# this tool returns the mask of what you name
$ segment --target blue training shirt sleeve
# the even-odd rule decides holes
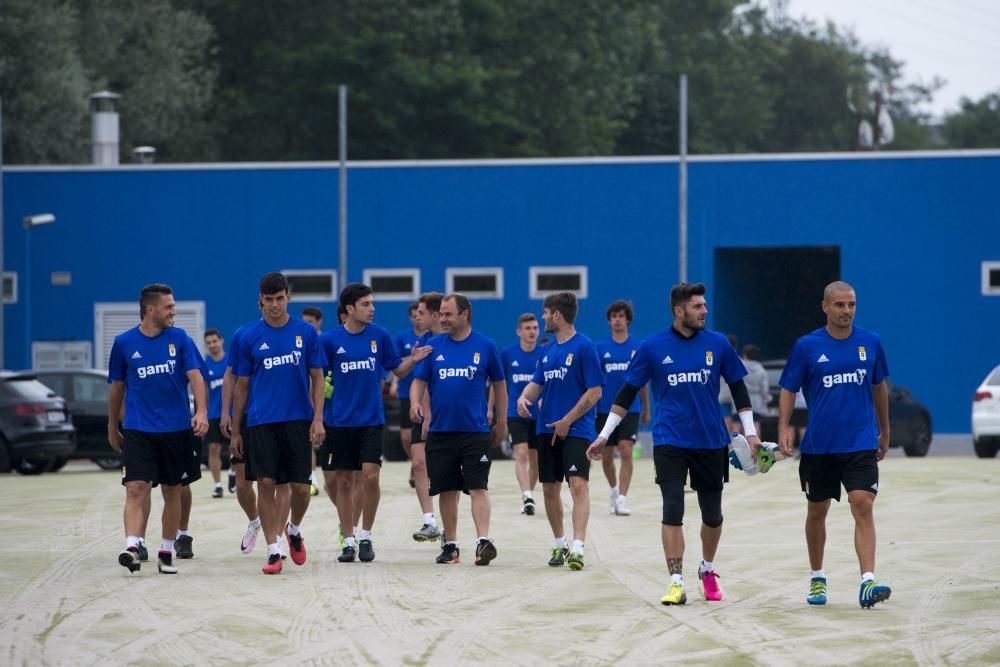
[[[597,352],[596,347],[592,344],[587,346],[582,358],[583,366],[583,375],[585,384],[588,389],[596,387],[603,387],[605,383],[605,378]]]
[[[125,381],[127,377],[127,363],[119,339],[116,337],[112,347],[109,359],[108,372],[109,370],[108,381],[109,384],[114,381]]]
[[[650,379],[652,370],[649,359],[650,353],[650,349],[645,339],[639,346],[629,365],[629,367],[626,373],[625,382],[633,387],[640,388],[646,385]]]
[[[797,393],[801,388],[805,378],[804,357],[804,353],[803,346],[800,338],[795,344],[783,370],[778,383],[780,387],[792,393]]]
[[[498,382],[506,379],[506,375],[498,347],[494,341],[491,342],[490,358],[487,367],[487,372],[491,382]]]
[[[184,372],[192,370],[199,370],[204,380],[208,383],[208,369],[201,354],[192,338],[188,334],[184,341],[184,353],[182,359],[184,366]]]
[[[413,379],[419,379],[429,384],[431,375],[431,356],[428,356],[419,362],[413,369]]]
[[[308,367],[315,368],[326,369],[327,365],[327,358],[322,345],[319,342],[319,338],[314,329],[310,326],[307,335],[307,344],[309,348]]]
[[[402,360],[398,353],[396,346],[388,332],[383,330],[382,335],[382,368],[386,371],[391,371],[402,364]]]
[[[886,356],[880,340],[879,338],[877,345],[876,360],[873,368],[872,383],[874,385],[880,384],[885,378],[889,376],[889,371]]]
[[[246,342],[241,340],[238,356],[234,359],[233,372],[237,377],[249,377],[252,373],[253,363],[252,352]]]
[[[744,378],[748,374],[744,364],[733,347],[727,344],[724,348],[723,356],[721,366],[721,373],[723,378],[727,384],[732,384]]]

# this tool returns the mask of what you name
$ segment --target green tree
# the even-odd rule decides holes
[[[943,130],[948,146],[956,148],[1000,148],[1000,91],[986,95],[977,101],[966,98],[961,99],[959,112],[946,116]]]

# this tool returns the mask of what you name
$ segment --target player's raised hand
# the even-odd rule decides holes
[[[427,357],[433,350],[432,346],[427,345],[413,348],[410,355],[414,362],[415,363],[420,361]]]
[[[603,437],[599,436],[587,447],[586,454],[588,458],[593,461],[598,461],[602,460],[604,448],[606,444],[606,440]]]

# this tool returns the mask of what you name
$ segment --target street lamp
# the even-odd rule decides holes
[[[24,217],[21,222],[25,232],[24,238],[25,256],[24,289],[25,313],[25,357],[24,369],[32,369],[31,356],[31,245],[30,241],[32,228],[56,222],[55,217],[51,212]]]

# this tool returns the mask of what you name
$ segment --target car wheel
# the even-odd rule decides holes
[[[65,466],[68,461],[68,457],[59,457],[52,460],[47,472],[56,472],[60,470]]]
[[[979,458],[994,458],[997,454],[998,448],[994,441],[988,438],[978,438],[974,440],[974,447],[976,454]]]
[[[922,457],[927,455],[933,435],[931,429],[930,421],[927,415],[919,414],[913,425],[912,432],[912,436],[911,441],[903,445],[906,456],[915,457]]]
[[[0,473],[9,473],[11,470],[11,465],[6,440],[0,435]]]
[[[116,470],[121,468],[122,464],[122,460],[117,457],[105,457],[92,460],[103,470]]]
[[[49,468],[52,463],[52,459],[23,459],[16,462],[14,467],[17,472],[24,475],[39,475],[45,472]]]

